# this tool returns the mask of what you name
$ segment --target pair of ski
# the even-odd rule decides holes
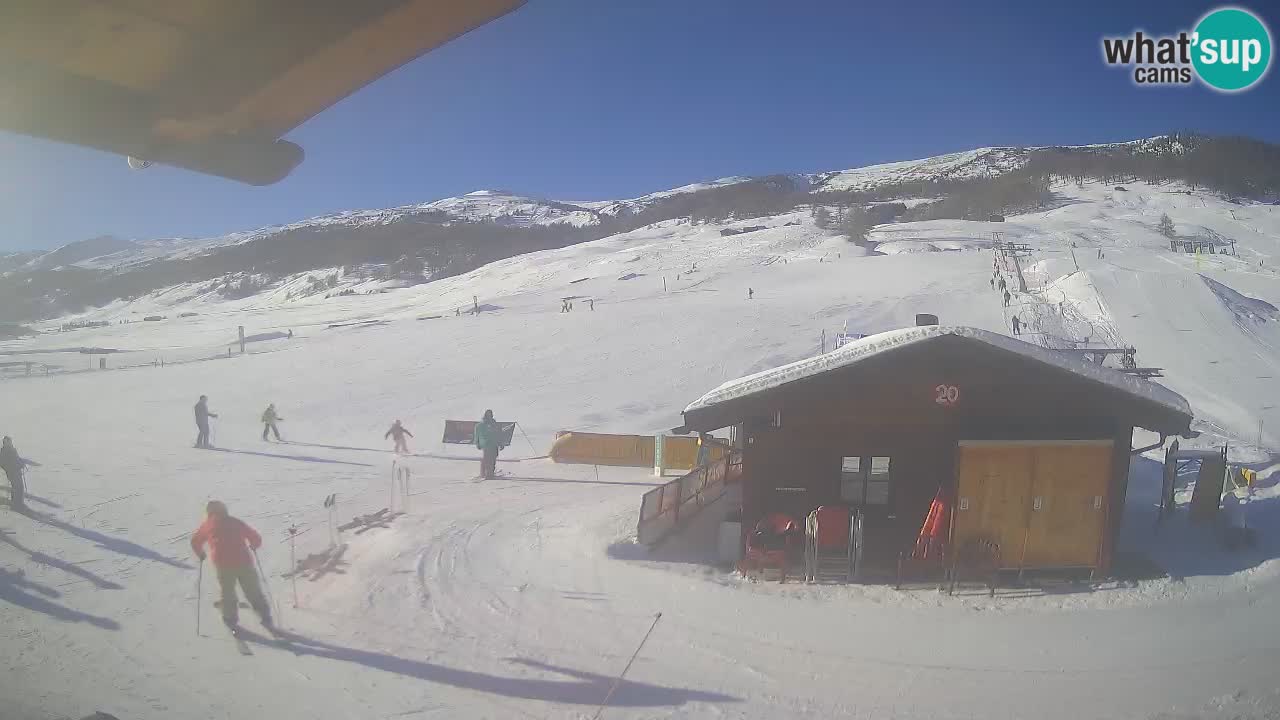
[[[247,641],[251,639],[260,644],[269,645],[288,650],[297,655],[297,651],[293,644],[293,636],[286,632],[274,626],[264,628],[270,634],[270,638],[260,636],[245,629],[237,623],[233,625],[227,625],[228,630],[231,635],[239,653],[246,656],[250,656],[254,654]]]

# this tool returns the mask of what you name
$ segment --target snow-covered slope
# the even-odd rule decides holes
[[[593,204],[601,215],[614,216],[624,212],[639,212],[659,201],[679,195],[699,192],[705,190],[729,186],[749,181],[750,177],[734,176],[706,182],[689,184],[668,190],[651,193],[632,199],[619,200]]]
[[[880,185],[914,182],[937,179],[964,179],[978,177],[991,177],[1021,167],[1027,160],[1028,150],[1020,148],[983,148],[969,151],[949,154],[918,160],[888,163],[847,170],[819,174],[814,177],[815,190],[822,191],[868,190]]]
[[[335,296],[270,291],[233,301],[171,289],[83,314],[108,325],[3,342],[4,362],[37,362],[33,378],[19,364],[1,374],[0,427],[36,465],[27,472],[35,515],[0,514],[0,694],[5,718],[81,717],[98,708],[135,720],[184,716],[299,718],[434,717],[592,717],[634,654],[634,661],[601,717],[1043,717],[1264,717],[1280,708],[1274,680],[1280,637],[1280,493],[1273,465],[1280,442],[1280,338],[1267,307],[1280,305],[1280,209],[1138,183],[1124,192],[1096,184],[1059,186],[1055,208],[994,223],[949,220],[879,226],[865,249],[816,227],[807,211],[706,226],[671,220],[579,245],[508,258],[455,277],[381,293]],[[1211,529],[1186,524],[1184,510],[1154,534],[1152,510],[1160,472],[1149,457],[1135,458],[1120,551],[1143,551],[1175,577],[1056,588],[1007,588],[993,601],[980,592],[747,582],[669,547],[646,555],[631,542],[641,495],[659,482],[649,470],[555,465],[541,458],[559,430],[648,433],[676,426],[682,408],[724,382],[813,356],[837,331],[875,333],[909,326],[916,312],[937,313],[944,323],[1008,335],[1015,315],[1028,330],[1018,339],[1045,347],[1133,345],[1140,365],[1165,368],[1162,383],[1188,400],[1203,434],[1184,448],[1230,441],[1230,457],[1263,470],[1250,507],[1259,547],[1234,553],[1220,550]],[[218,624],[207,566],[197,603],[198,566],[185,545],[207,499],[217,497],[264,534],[261,561],[285,625],[305,638],[289,650],[259,639],[251,610],[243,610],[253,657],[241,657]],[[329,544],[325,497],[337,493],[339,521],[389,505],[395,464],[411,471],[406,513],[382,528],[344,535],[345,556],[330,573],[290,585],[287,528],[300,525],[299,556]],[[435,441],[444,419],[475,419],[487,408],[522,428],[501,458],[505,477],[475,483],[476,452]],[[1028,288],[1005,307],[992,287],[992,232],[1033,248],[1021,266]],[[1185,236],[1213,233],[1235,240],[1240,257],[1175,255],[1156,228],[1163,212]],[[192,450],[191,404],[208,393],[219,451]],[[414,432],[411,457],[393,458],[382,435],[397,417]],[[280,410],[285,443],[263,444],[257,419],[268,401]],[[79,347],[116,348],[103,372]],[[249,337],[249,353],[227,355],[240,325]],[[712,536],[721,507],[702,515]],[[721,229],[763,228],[725,237]]]

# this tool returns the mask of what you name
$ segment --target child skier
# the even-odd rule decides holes
[[[268,440],[268,431],[274,433],[275,439],[280,442],[281,437],[276,425],[277,421],[283,421],[283,418],[278,415],[273,403],[268,405],[261,418],[264,425],[262,436],[263,441]]]
[[[384,436],[384,439],[388,437],[393,437],[395,444],[395,453],[409,454],[409,452],[404,436],[413,437],[412,433],[402,426],[401,422],[398,418]]]

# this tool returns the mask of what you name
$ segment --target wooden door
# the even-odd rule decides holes
[[[977,537],[989,539],[1000,543],[1002,567],[1015,567],[1025,538],[1034,458],[1033,447],[1019,444],[963,443],[959,447],[958,490],[952,539],[953,553]]]
[[[1035,468],[1026,552],[1022,562],[1024,567],[1096,567],[1109,503],[1108,492],[1112,446],[1110,441],[1038,446],[1035,450]]]

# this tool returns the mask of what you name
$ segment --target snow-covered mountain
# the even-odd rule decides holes
[[[1263,197],[1280,193],[1280,180],[1265,169],[1280,162],[1280,149],[1245,139],[1174,135],[1125,142],[1064,147],[990,147],[921,159],[820,173],[720,178],[622,200],[566,201],[536,198],[499,190],[480,190],[461,196],[388,208],[346,211],[215,237],[128,240],[106,237],[75,243],[44,253],[0,259],[0,321],[23,322],[155,293],[176,297],[240,297],[268,290],[286,299],[368,287],[371,282],[409,284],[449,277],[505,257],[591,241],[664,221],[722,222],[728,219],[774,215],[803,206],[826,205],[837,214],[856,202],[866,206],[875,225],[894,220],[985,217],[1047,206],[1046,178],[1165,181],[1184,178],[1194,187],[1217,187],[1220,193]],[[916,251],[919,246],[883,243],[881,253]],[[337,275],[348,279],[338,288]]]
[[[364,228],[414,220],[439,221],[490,222],[503,227],[591,227],[623,214],[636,214],[679,195],[689,195],[749,182],[754,178],[734,176],[658,191],[630,199],[587,201],[565,201],[531,197],[500,190],[478,190],[461,196],[387,208],[341,211],[287,223],[204,238],[148,239],[126,240],[108,237],[77,242],[28,257],[18,268],[33,270],[72,266],[95,269],[120,268],[158,260],[190,258],[226,246],[242,244],[292,232],[326,228]],[[916,160],[888,163],[857,168],[787,176],[802,188],[818,192],[865,190],[888,185],[932,180],[992,177],[1020,168],[1034,152],[1051,148],[989,147]],[[1159,137],[1129,142],[1079,146],[1096,149],[1148,145]]]
[[[942,179],[964,179],[980,177],[993,177],[1024,166],[1032,150],[1023,148],[983,148],[917,160],[888,163],[818,174],[813,177],[815,189],[822,191],[868,190],[881,185]]]

